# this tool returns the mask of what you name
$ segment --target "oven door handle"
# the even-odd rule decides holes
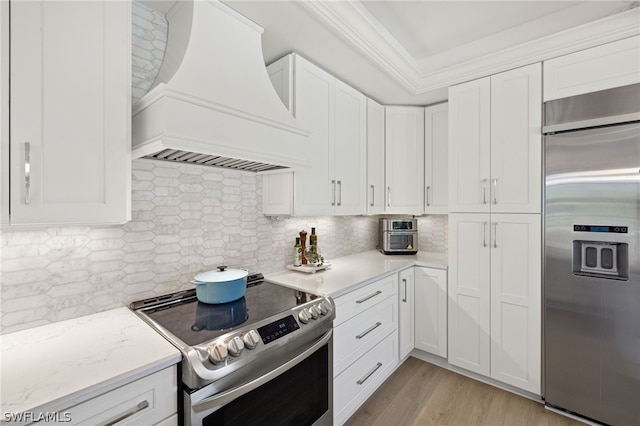
[[[213,409],[225,405],[257,388],[262,385],[297,365],[306,359],[323,346],[328,343],[332,336],[332,328],[310,347],[295,357],[268,373],[252,381],[225,392],[215,395],[193,404],[192,407],[195,412],[200,412]]]

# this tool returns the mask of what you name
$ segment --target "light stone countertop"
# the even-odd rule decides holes
[[[441,253],[419,252],[415,255],[385,255],[376,250],[373,250],[348,256],[326,260],[331,264],[331,268],[313,273],[309,273],[287,270],[265,275],[267,281],[321,296],[337,297],[355,290],[386,276],[396,273],[401,270],[413,266],[420,266],[438,269],[447,269],[447,256]]]
[[[181,361],[181,354],[175,347],[126,307],[16,332],[0,336],[1,358],[1,413],[51,412],[65,409]]]

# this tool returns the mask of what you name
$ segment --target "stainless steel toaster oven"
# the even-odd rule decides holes
[[[385,254],[416,254],[418,250],[418,242],[417,219],[380,218],[378,224],[378,240],[377,249]]]

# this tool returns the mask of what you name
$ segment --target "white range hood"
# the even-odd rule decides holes
[[[168,14],[169,32],[166,52],[153,89],[146,94],[134,107],[132,122],[132,153],[134,158],[153,158],[233,168],[258,172],[286,168],[298,169],[309,166],[308,132],[300,127],[276,94],[266,70],[261,47],[262,28],[217,0],[180,0]]]

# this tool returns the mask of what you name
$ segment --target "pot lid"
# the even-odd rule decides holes
[[[217,282],[224,282],[231,281],[247,277],[248,275],[248,271],[244,269],[225,269],[228,267],[223,265],[216,267],[219,269],[204,272],[199,274],[195,276],[195,281],[202,283]]]

